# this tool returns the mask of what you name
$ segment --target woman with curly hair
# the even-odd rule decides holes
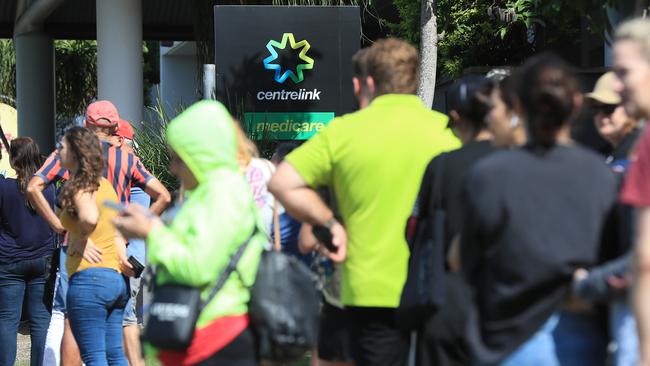
[[[107,201],[118,203],[118,198],[110,182],[102,176],[104,166],[100,142],[93,133],[85,128],[76,127],[67,131],[62,140],[60,151],[62,165],[72,173],[60,194],[60,201],[62,209],[61,222],[70,235],[66,267],[70,276],[67,297],[68,313],[73,334],[79,346],[82,358],[86,365],[127,365],[122,346],[122,320],[124,308],[128,299],[128,287],[125,278],[122,274],[130,271],[126,256],[125,242],[110,222],[118,213],[102,204]]]

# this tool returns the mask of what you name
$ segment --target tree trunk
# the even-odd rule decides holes
[[[438,39],[436,17],[434,12],[435,4],[435,0],[422,0],[421,11],[421,31],[420,54],[420,78],[418,88],[418,95],[423,101],[425,105],[431,108],[433,103],[436,79],[437,59],[437,45]]]

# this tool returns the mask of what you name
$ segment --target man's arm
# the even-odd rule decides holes
[[[291,216],[302,222],[304,222],[314,225],[323,225],[335,215],[333,213],[321,199],[319,195],[310,187],[295,169],[288,162],[282,162],[269,184],[269,189],[274,196],[279,200]]]
[[[171,196],[169,192],[160,181],[147,170],[137,156],[134,156],[135,163],[132,170],[131,179],[132,184],[142,188],[150,197],[153,202],[149,208],[150,212],[159,215],[167,208],[171,201]]]
[[[269,184],[269,189],[276,199],[278,199],[289,213],[291,215],[298,220],[313,225],[324,225],[329,226],[333,236],[333,244],[339,248],[336,253],[325,253],[333,260],[339,262],[343,261],[346,256],[347,237],[344,229],[341,224],[334,220],[334,214],[321,199],[319,195],[310,187],[294,167],[287,162],[282,162],[278,168],[276,173],[271,180]]]
[[[169,192],[159,180],[155,178],[151,178],[147,183],[144,190],[151,198],[153,202],[149,209],[153,214],[160,215],[167,207],[171,201],[171,196]]]
[[[26,191],[27,196],[32,205],[37,212],[49,225],[52,229],[58,233],[62,233],[65,231],[58,217],[53,210],[43,194],[43,191],[47,186],[46,182],[39,176],[34,176],[28,184]]]
[[[650,304],[650,207],[641,207],[639,212],[638,221],[638,234],[635,248],[636,254],[634,257],[634,262],[636,274],[633,289],[633,302],[637,324],[642,365],[650,365],[650,307],[647,305]]]

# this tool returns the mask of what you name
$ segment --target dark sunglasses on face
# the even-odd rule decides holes
[[[603,113],[603,114],[608,116],[614,113],[614,112],[618,106],[617,104],[607,104],[601,103],[593,106],[594,110],[597,113]]]

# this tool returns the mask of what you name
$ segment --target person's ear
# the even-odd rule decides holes
[[[359,96],[361,93],[361,82],[359,78],[357,77],[353,77],[352,80],[354,92],[355,95]]]
[[[449,116],[453,123],[456,124],[459,122],[460,122],[461,118],[459,114],[456,110],[453,110],[449,111]]]
[[[523,106],[520,100],[517,96],[513,96],[512,100],[513,104],[513,110],[515,114],[519,116],[523,116],[524,115],[523,110]]]
[[[574,108],[573,109],[572,117],[575,117],[581,110],[584,103],[584,97],[582,93],[575,93],[573,99]]]
[[[366,79],[366,85],[369,95],[373,97],[376,95],[376,87],[375,82],[372,76],[367,76]]]

